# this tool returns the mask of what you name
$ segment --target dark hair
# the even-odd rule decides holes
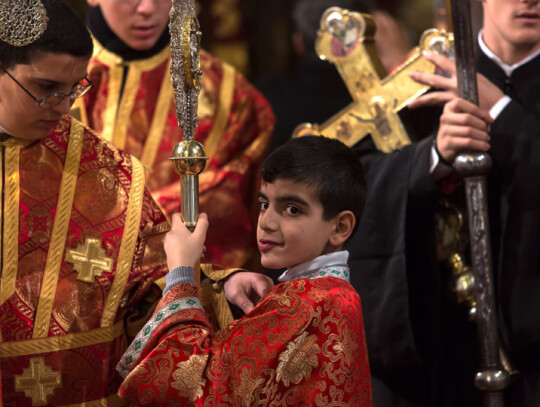
[[[313,49],[319,27],[320,27],[320,20],[325,10],[331,7],[339,7],[353,11],[364,13],[370,13],[373,8],[372,0],[301,0],[295,7],[292,15],[296,31],[302,35],[308,49]]]
[[[30,44],[22,47],[13,46],[5,42],[0,40],[0,66],[4,69],[8,69],[18,64],[29,64],[40,52],[64,53],[79,57],[91,57],[93,49],[93,45],[91,36],[84,23],[73,11],[67,4],[60,0],[41,0],[46,10],[48,18],[47,27],[45,31],[37,40]]]
[[[323,220],[329,220],[341,212],[347,210],[352,211],[356,218],[356,223],[353,234],[357,229],[365,203],[366,189],[366,184],[363,167],[355,153],[348,147],[337,139],[309,135],[291,140],[272,152],[263,163],[261,171],[262,182],[271,183],[278,179],[288,180],[314,186],[317,192],[317,196],[323,208]]]

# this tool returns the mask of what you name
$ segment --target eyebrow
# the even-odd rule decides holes
[[[280,203],[285,202],[292,202],[305,206],[309,206],[309,204],[304,200],[298,196],[294,195],[284,195],[277,198],[276,201]],[[258,197],[267,200],[269,200],[267,196],[263,193],[259,191],[258,196]]]
[[[53,85],[55,86],[64,84],[64,82],[54,80],[46,78],[41,78],[37,77],[39,78],[34,78],[35,81],[44,82],[48,84],[46,85]],[[75,84],[79,83],[84,80],[87,76],[88,74],[86,73],[82,78],[78,80]]]

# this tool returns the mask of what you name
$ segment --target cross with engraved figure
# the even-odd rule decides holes
[[[353,99],[351,104],[320,125],[305,123],[300,125],[295,129],[293,137],[314,134],[337,139],[352,147],[370,133],[377,148],[383,152],[390,152],[409,144],[410,140],[397,113],[410,102],[428,90],[428,86],[413,81],[408,74],[413,71],[435,72],[436,66],[421,56],[424,49],[448,55],[451,51],[453,40],[452,34],[434,29],[427,30],[421,37],[419,46],[412,51],[409,58],[390,75],[386,76],[386,72],[376,52],[374,37],[376,27],[371,16],[334,7],[325,11],[322,17],[315,49],[321,58],[335,64]]]
[[[104,271],[109,273],[112,271],[113,259],[106,257],[105,252],[101,246],[101,239],[93,238],[87,238],[84,244],[78,246],[76,250],[70,248],[66,253],[66,262],[73,264],[73,268],[78,272],[77,280],[88,283],[93,283],[95,277],[101,275]]]
[[[15,391],[24,393],[26,397],[31,398],[32,402],[32,406],[43,406],[48,404],[47,401],[48,396],[53,394],[55,390],[62,387],[61,372],[54,372],[50,367],[45,365],[44,357],[31,358],[27,368],[23,370],[22,375],[15,376]]]

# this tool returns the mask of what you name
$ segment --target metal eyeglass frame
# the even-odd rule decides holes
[[[57,105],[62,102],[65,98],[69,96],[72,101],[83,96],[91,89],[94,87],[93,83],[87,78],[86,74],[83,79],[87,81],[89,85],[82,86],[75,89],[68,93],[63,93],[61,92],[50,94],[40,99],[38,99],[19,82],[6,70],[3,71],[42,108],[46,108],[53,107]],[[58,97],[63,96],[57,102],[50,105],[44,105],[48,100],[53,97]]]

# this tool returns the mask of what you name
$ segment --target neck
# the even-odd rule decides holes
[[[98,42],[109,51],[118,55],[126,61],[130,61],[146,59],[150,58],[162,51],[170,43],[170,37],[168,28],[166,28],[161,36],[153,47],[147,50],[140,51],[132,49],[117,36],[108,25],[103,15],[99,6],[97,7],[91,7],[88,12],[87,24],[89,29]]]
[[[482,37],[486,46],[499,58],[506,64],[510,66],[520,62],[536,51],[540,50],[540,43],[524,43],[516,45],[507,41],[501,41],[499,37],[490,29],[488,24],[488,28],[484,28],[483,31]]]

